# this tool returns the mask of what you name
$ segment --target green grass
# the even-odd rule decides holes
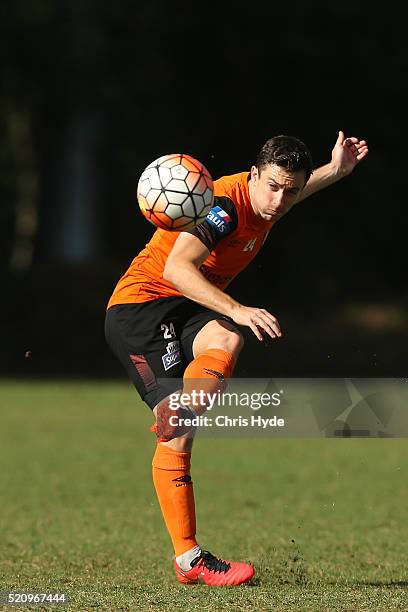
[[[194,450],[193,465],[200,543],[217,555],[228,558],[253,561],[257,572],[254,586],[215,589],[183,586],[175,582],[171,566],[172,546],[163,525],[150,478],[150,465],[155,443],[149,429],[152,417],[128,383],[44,383],[0,382],[0,502],[0,591],[67,592],[71,602],[63,610],[255,610],[347,611],[364,610],[408,610],[407,542],[408,538],[408,457],[405,439],[198,439]]]

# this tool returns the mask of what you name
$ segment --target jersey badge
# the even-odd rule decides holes
[[[215,206],[208,214],[207,217],[207,221],[216,228],[217,232],[221,234],[227,233],[230,225],[232,223],[232,219],[229,214],[225,211],[219,206]]]

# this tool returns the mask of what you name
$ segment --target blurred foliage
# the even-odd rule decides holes
[[[181,150],[200,159],[215,177],[249,168],[264,140],[277,133],[293,133],[307,142],[318,165],[328,160],[339,129],[367,138],[371,155],[353,176],[301,205],[279,223],[253,267],[233,287],[234,294],[252,303],[262,280],[264,305],[272,309],[276,305],[295,313],[331,313],[333,319],[351,303],[390,303],[403,310],[406,299],[404,263],[406,246],[404,125],[397,116],[406,94],[405,23],[394,10],[369,10],[356,2],[280,5],[265,3],[222,2],[215,10],[189,3],[174,4],[162,0],[106,2],[91,0],[17,0],[0,6],[0,183],[2,238],[0,256],[4,287],[10,290],[5,312],[14,322],[13,332],[20,337],[19,308],[29,331],[39,326],[39,318],[31,311],[27,317],[27,297],[41,309],[43,294],[54,295],[60,278],[69,269],[64,298],[78,302],[77,314],[67,325],[103,343],[99,317],[96,326],[86,327],[84,314],[95,304],[88,296],[93,286],[101,320],[110,290],[131,259],[153,232],[137,210],[134,191],[141,171],[156,156]],[[31,248],[34,259],[28,258],[25,272],[12,271],[13,254],[21,240],[21,202],[30,200],[32,223]],[[27,126],[23,140],[16,134],[16,121]],[[7,367],[10,348],[6,342],[2,363]],[[49,317],[58,322],[58,311],[50,305]]]

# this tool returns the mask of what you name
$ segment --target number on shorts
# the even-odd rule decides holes
[[[164,333],[163,335],[164,339],[170,339],[176,337],[176,335],[174,325],[171,321],[169,325],[165,324],[161,324],[161,329]]]

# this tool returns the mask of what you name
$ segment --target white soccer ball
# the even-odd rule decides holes
[[[160,157],[151,163],[144,171],[139,180],[137,190],[137,198],[141,212],[150,222],[157,226],[170,231],[179,231],[191,228],[202,222],[210,211],[213,204],[213,181],[207,169],[197,160],[188,155],[182,154],[171,154]]]

